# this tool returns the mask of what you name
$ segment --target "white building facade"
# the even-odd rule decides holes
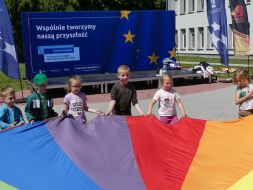
[[[217,55],[217,52],[214,47],[212,43],[212,39],[208,27],[207,10],[206,0],[167,0],[167,10],[175,10],[176,14],[176,33],[175,38],[177,53],[184,54],[207,55]],[[229,6],[229,0],[225,0],[227,17],[228,41],[229,54],[234,56],[233,38],[233,34],[230,26],[232,23],[231,14]],[[253,45],[253,23],[250,22],[253,21],[253,0],[245,0],[246,5],[248,14],[248,20],[250,24],[250,46]],[[250,55],[253,55],[253,47],[250,47]]]

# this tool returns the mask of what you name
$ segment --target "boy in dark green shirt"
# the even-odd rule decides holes
[[[128,66],[126,65],[120,65],[118,68],[118,75],[119,81],[112,87],[111,94],[111,100],[106,114],[109,115],[112,113],[118,115],[131,115],[131,103],[135,108],[140,115],[144,115],[144,114],[140,107],[138,102],[137,97],[136,91],[133,85],[129,84],[130,70]]]

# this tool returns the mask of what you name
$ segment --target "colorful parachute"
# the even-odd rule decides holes
[[[176,124],[167,126],[162,124],[153,116],[144,117],[138,116],[100,116],[87,124],[80,125],[74,120],[66,118],[60,118],[31,125],[27,125],[0,132],[0,187],[7,189],[42,190],[95,190],[99,189],[112,190],[140,190],[144,189],[153,190],[222,190],[226,189],[233,190],[253,189],[253,115],[240,120],[221,122],[186,118],[179,120]]]

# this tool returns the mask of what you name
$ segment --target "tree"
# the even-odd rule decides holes
[[[151,9],[149,10],[157,9],[161,9],[165,10],[166,7],[164,6],[166,5],[165,0],[157,0],[153,1],[149,0],[138,1],[128,0],[109,0],[111,1],[105,0],[90,0],[82,1],[84,0],[79,0],[80,8],[77,10],[140,10]]]
[[[56,0],[58,1],[50,0],[6,0],[6,6],[7,6],[10,18],[13,28],[14,39],[16,44],[16,48],[19,60],[19,61],[23,62],[24,58],[23,57],[23,48],[22,38],[21,17],[21,13],[24,12],[48,11],[73,11],[77,9],[78,9],[79,5],[78,0]]]

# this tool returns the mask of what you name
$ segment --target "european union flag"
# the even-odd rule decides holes
[[[132,11],[122,10],[120,13],[120,18],[117,25],[118,27],[116,37],[114,40],[111,59],[108,63],[115,70],[120,64],[125,64],[129,66],[131,70],[135,71],[146,70],[154,70],[161,67],[163,58],[169,58],[175,59],[175,11]]]
[[[4,0],[0,0],[0,69],[3,73],[12,78],[16,79],[20,79],[19,65],[18,64],[15,48],[13,37],[12,29],[10,21],[8,14],[8,12],[5,5]]]
[[[207,13],[209,25],[210,35],[211,33],[213,43],[221,58],[221,63],[225,65],[229,65],[228,53],[228,49],[227,30],[227,20],[225,8],[225,1],[221,0],[207,0]]]

